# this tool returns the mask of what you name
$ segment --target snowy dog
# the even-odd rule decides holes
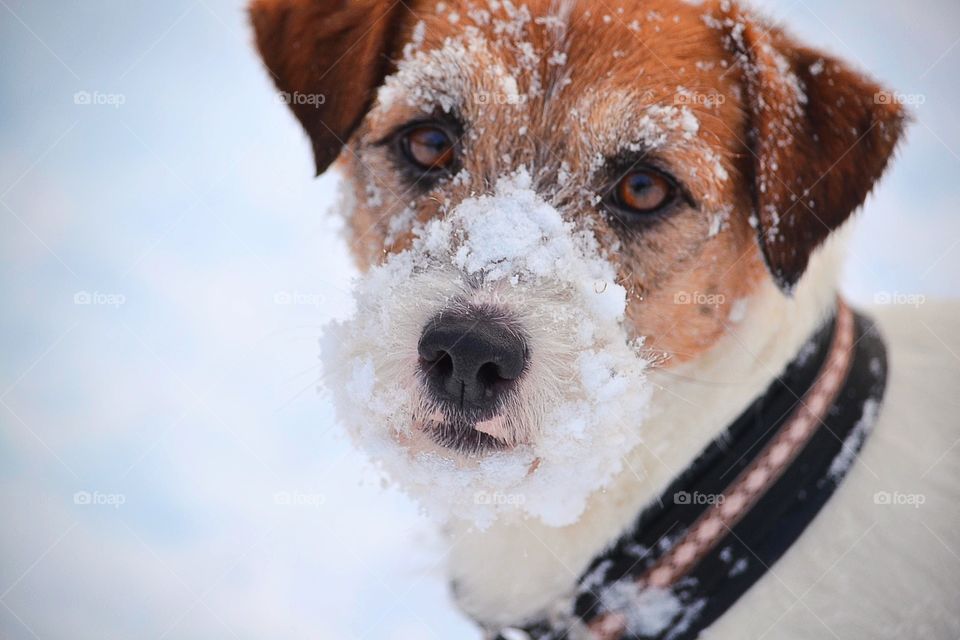
[[[903,129],[905,115],[894,96],[839,61],[803,46],[734,3],[459,0],[254,0],[251,10],[259,51],[312,144],[318,173],[338,159],[350,192],[342,205],[354,255],[362,271],[355,319],[329,330],[323,352],[343,421],[388,474],[442,518],[451,540],[449,576],[457,602],[492,638],[877,637],[958,637],[960,550],[957,420],[949,415],[960,384],[955,310],[944,307],[856,315],[836,295],[844,229],[888,164]]]

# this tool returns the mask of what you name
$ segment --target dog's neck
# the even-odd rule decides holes
[[[565,528],[552,528],[531,520],[498,522],[483,532],[452,523],[449,573],[459,605],[474,618],[496,628],[540,614],[568,594],[590,562],[633,523],[638,513],[658,496],[725,427],[741,413],[797,355],[804,343],[833,310],[843,241],[833,238],[815,257],[793,296],[788,298],[769,282],[748,299],[741,319],[731,318],[727,335],[708,353],[693,363],[650,371],[650,379],[655,388],[650,417],[643,424],[645,442],[625,458],[624,469],[604,491],[596,493],[579,522]]]

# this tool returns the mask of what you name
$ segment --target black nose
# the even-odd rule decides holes
[[[527,358],[527,349],[524,339],[508,322],[482,310],[472,310],[465,313],[442,313],[429,322],[422,335],[418,347],[422,371],[432,391],[439,399],[464,409],[482,410],[494,408],[499,397],[511,388],[524,371]]]

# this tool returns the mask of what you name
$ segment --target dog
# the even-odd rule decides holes
[[[859,313],[838,296],[838,275],[853,217],[886,169],[909,119],[895,95],[838,59],[801,45],[783,30],[730,0],[597,2],[584,0],[253,0],[250,11],[258,48],[269,73],[309,137],[318,175],[336,163],[347,189],[340,208],[360,278],[355,319],[330,328],[324,343],[325,370],[343,422],[385,472],[440,518],[450,541],[448,575],[456,603],[491,638],[956,638],[960,632],[960,432],[955,414],[960,379],[957,305],[888,306]]]

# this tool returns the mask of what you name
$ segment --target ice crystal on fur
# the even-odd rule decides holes
[[[832,461],[828,471],[828,476],[835,481],[842,479],[854,462],[866,437],[871,431],[879,413],[880,403],[875,399],[871,398],[864,403],[862,416],[844,441],[840,451]]]
[[[706,603],[705,599],[684,600],[672,590],[654,587],[644,587],[640,583],[629,578],[607,582],[608,573],[613,566],[612,561],[606,560],[599,564],[586,575],[580,587],[582,592],[588,592],[598,599],[597,613],[621,616],[627,632],[637,637],[656,637],[665,632],[664,638],[674,638],[682,635],[699,615]],[[635,555],[638,559],[646,556],[650,550],[641,547]],[[665,536],[660,542],[661,548],[669,548],[673,543]],[[695,584],[692,578],[687,578],[686,587]]]
[[[330,329],[323,352],[341,418],[359,444],[381,463],[383,470],[409,490],[431,512],[487,526],[500,514],[531,515],[552,526],[568,525],[579,517],[590,494],[621,470],[621,456],[637,445],[649,392],[643,375],[646,365],[622,325],[627,296],[590,230],[566,220],[533,190],[531,176],[524,170],[500,179],[492,193],[468,198],[444,216],[416,227],[413,246],[370,271],[357,286],[357,317]],[[518,325],[528,337],[531,356],[527,370],[500,415],[510,448],[480,455],[451,452],[429,440],[430,423],[443,408],[432,401],[419,380],[417,346],[423,328],[432,317],[444,310],[465,310],[478,305],[495,308]]]

